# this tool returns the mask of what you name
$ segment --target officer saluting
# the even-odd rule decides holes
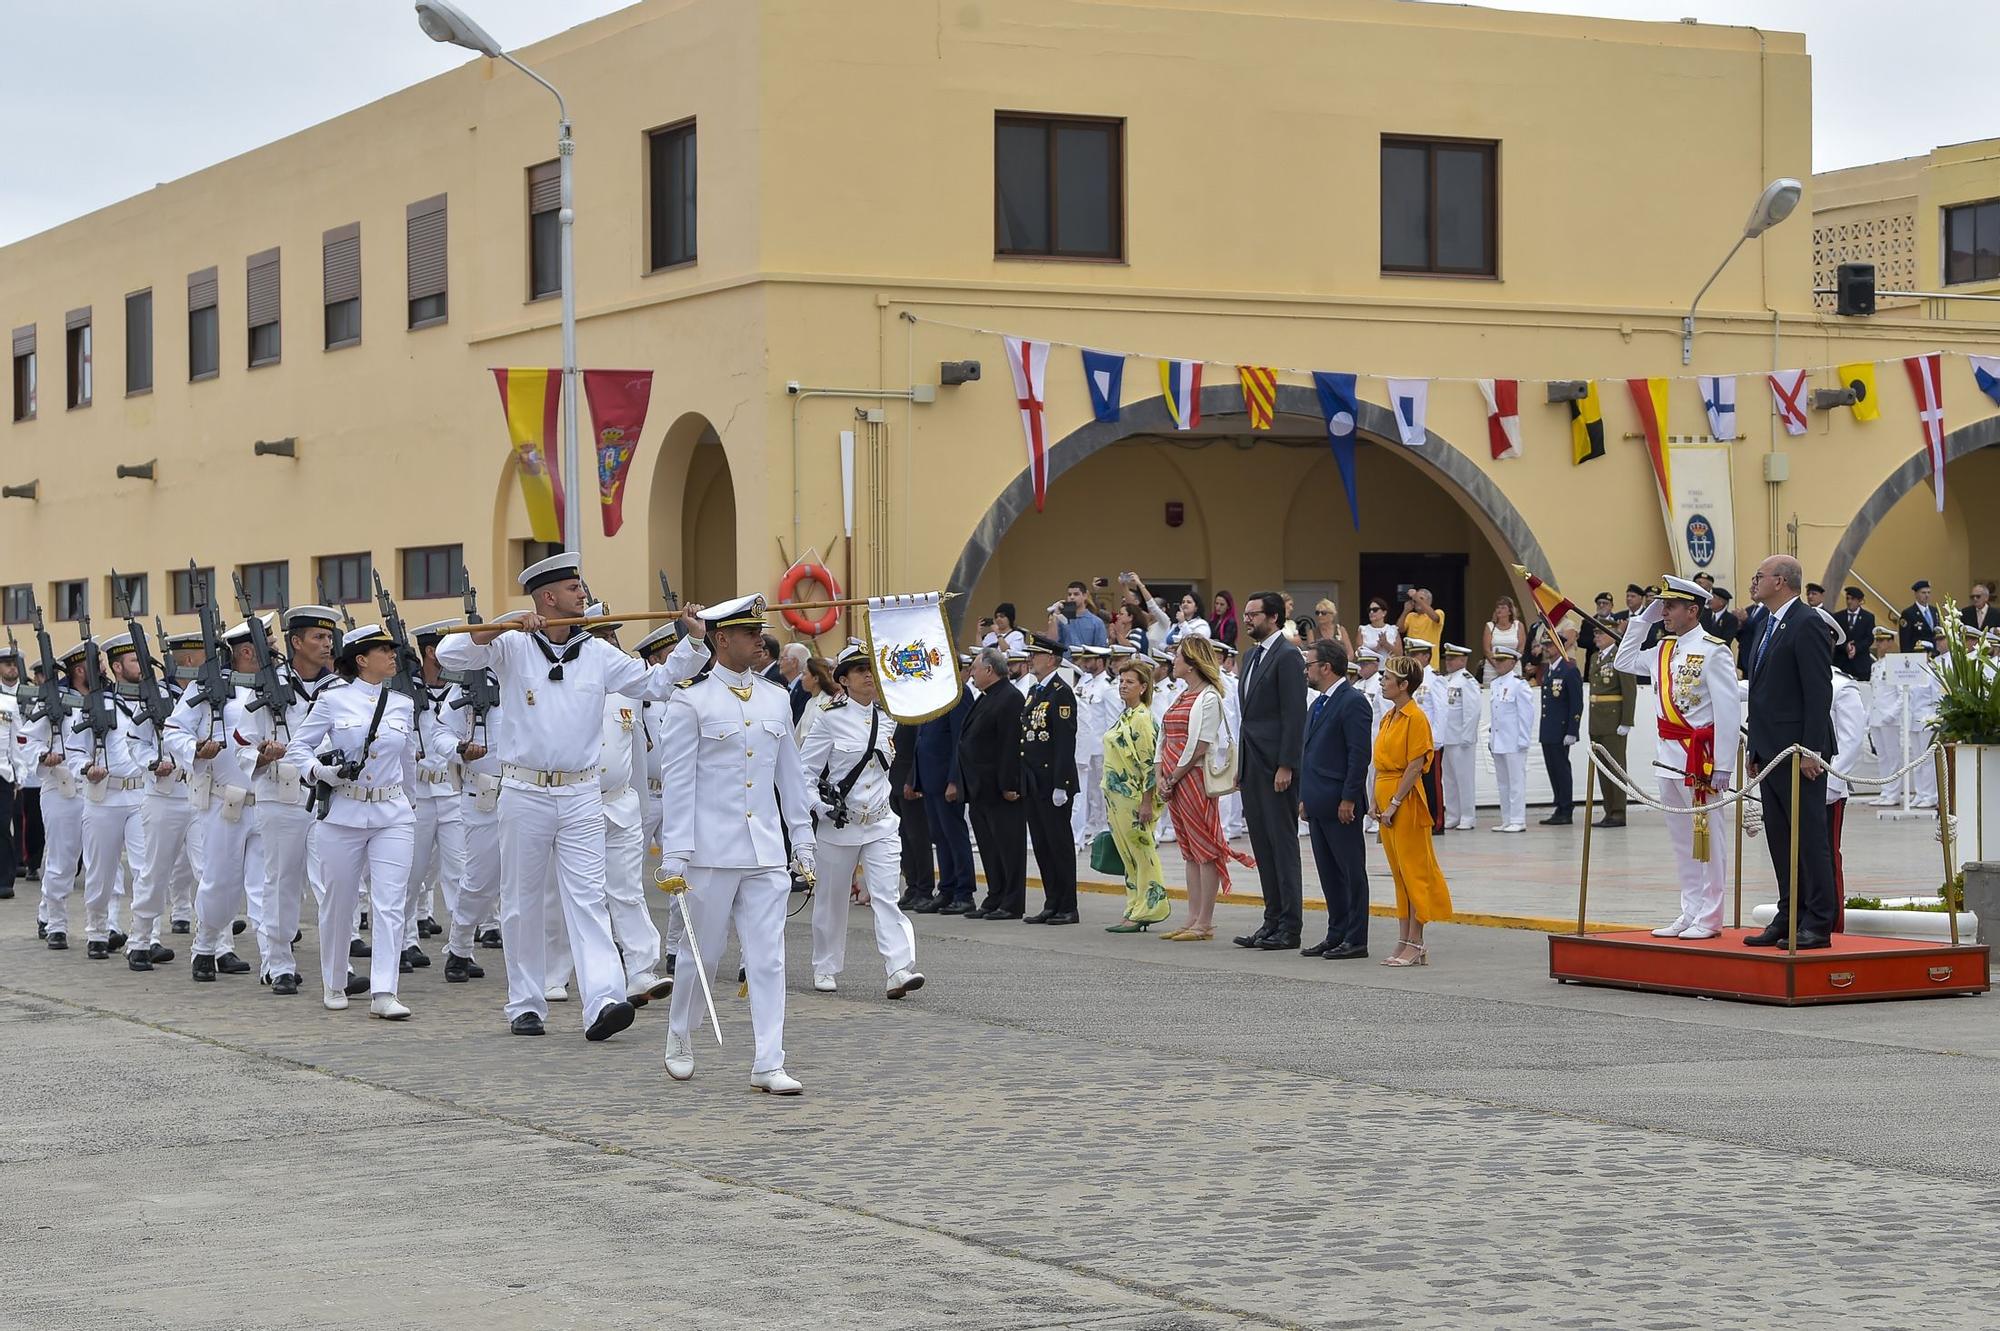
[[[685,984],[697,950],[710,983],[732,923],[742,951],[755,1037],[751,1083],[757,1090],[784,1095],[798,1094],[803,1086],[785,1071],[782,1040],[785,997],[784,912],[790,891],[784,832],[789,832],[793,860],[802,876],[811,877],[816,849],[807,791],[792,727],[788,690],[752,669],[765,631],[763,597],[745,596],[703,612],[700,631],[713,634],[714,668],[672,692],[664,721],[660,884],[670,891],[685,891],[697,948],[684,939],[675,970],[683,980],[673,991],[665,1063],[669,1076],[683,1081],[693,1077],[692,1031],[697,984]]]

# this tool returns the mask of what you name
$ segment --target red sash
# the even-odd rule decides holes
[[[1669,638],[1661,644],[1655,675],[1660,712],[1657,724],[1658,737],[1681,744],[1685,749],[1684,784],[1695,789],[1694,802],[1698,805],[1705,802],[1708,793],[1704,784],[1714,777],[1715,728],[1712,724],[1696,726],[1687,722],[1673,700],[1670,668],[1675,640]]]

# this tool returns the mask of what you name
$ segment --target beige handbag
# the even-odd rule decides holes
[[[1209,690],[1218,711],[1218,732],[1227,742],[1226,748],[1221,744],[1211,744],[1204,764],[1203,777],[1205,793],[1212,798],[1218,798],[1236,792],[1239,782],[1239,750],[1234,737],[1229,734],[1226,709],[1218,692]],[[1218,761],[1218,749],[1222,753]]]

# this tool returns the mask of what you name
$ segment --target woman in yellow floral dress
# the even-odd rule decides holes
[[[1150,662],[1135,657],[1118,668],[1118,690],[1125,710],[1104,739],[1104,790],[1109,827],[1125,869],[1127,904],[1123,920],[1106,931],[1117,933],[1139,933],[1172,913],[1155,838],[1158,813],[1156,731],[1150,708],[1154,676]]]

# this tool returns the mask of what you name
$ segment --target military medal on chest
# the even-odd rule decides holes
[[[535,705],[536,700],[534,691],[531,689],[525,690],[525,701],[526,705],[531,706]]]

